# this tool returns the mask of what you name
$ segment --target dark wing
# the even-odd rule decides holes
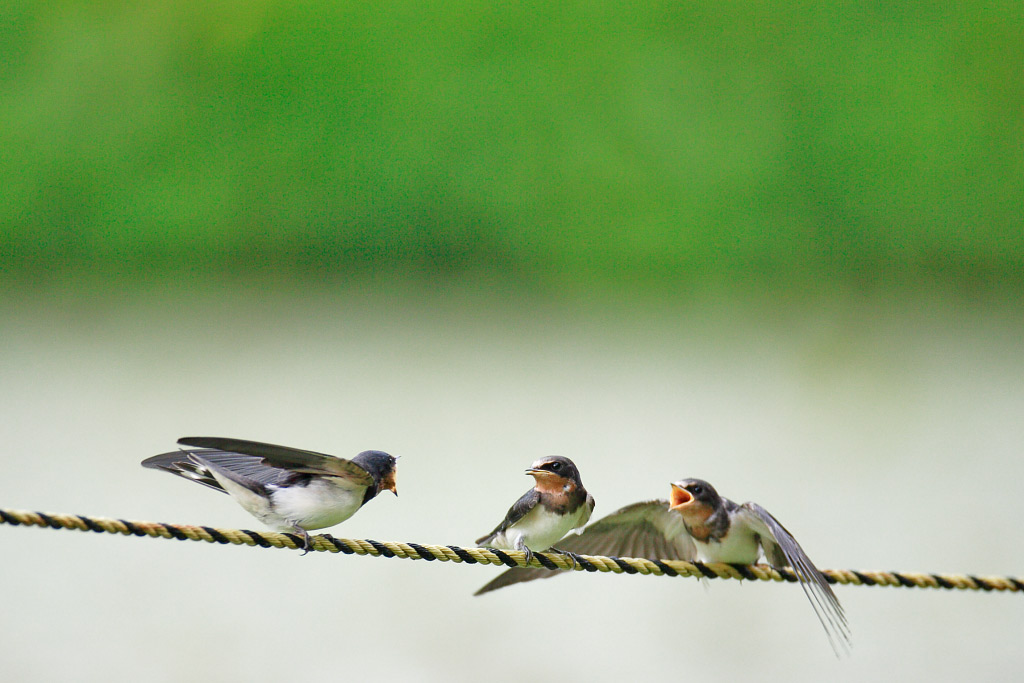
[[[767,511],[756,503],[748,502],[740,507],[739,514],[760,537],[766,558],[776,568],[787,566],[792,568],[823,627],[828,635],[834,650],[839,654],[838,641],[846,650],[850,643],[850,632],[842,606],[829,585],[826,578],[816,567],[787,529]]]
[[[220,451],[203,450],[191,451],[178,450],[153,456],[142,461],[141,465],[148,468],[163,470],[201,484],[221,492],[227,493],[206,467],[200,463],[190,458],[190,452],[202,455],[220,453]],[[254,458],[258,463],[261,459]]]
[[[263,465],[302,474],[324,475],[341,477],[355,484],[369,487],[375,485],[372,476],[364,469],[352,461],[325,454],[276,445],[237,439],[218,437],[186,437],[178,440],[179,444],[220,451],[229,454],[237,454],[241,456],[251,456],[262,460]],[[228,464],[216,463],[236,472],[242,473]],[[248,460],[238,462],[248,466]],[[244,476],[253,476],[250,472]]]
[[[540,493],[535,489],[530,489],[511,506],[502,522],[493,530],[489,534],[478,539],[474,542],[479,546],[484,546],[498,534],[520,520],[540,502]]]
[[[154,456],[141,462],[144,467],[163,470],[209,487],[222,492],[226,492],[210,470],[215,469],[239,484],[257,492],[262,492],[267,485],[285,485],[298,476],[293,471],[269,466],[263,458],[213,449],[193,449],[175,451]]]
[[[696,557],[696,549],[692,539],[686,531],[682,518],[679,514],[670,510],[668,502],[662,499],[635,503],[622,508],[593,523],[580,534],[569,534],[554,545],[559,549],[578,554],[693,561]],[[561,575],[566,572],[526,568],[513,568],[504,572],[477,591],[476,595],[517,583]]]

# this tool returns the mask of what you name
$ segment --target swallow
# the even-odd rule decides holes
[[[570,532],[579,532],[588,522],[596,502],[583,486],[578,469],[570,459],[562,456],[549,456],[536,461],[525,473],[534,477],[535,485],[514,503],[502,521],[491,533],[476,540],[477,546],[525,552],[527,564],[533,558],[533,551],[565,552],[551,546]]]
[[[302,535],[306,553],[312,548],[308,531],[334,526],[350,518],[357,510],[385,489],[397,495],[396,480],[396,458],[382,451],[365,451],[350,460],[324,454],[264,443],[222,437],[186,437],[178,440],[181,445],[199,447],[193,450],[179,450],[154,456],[141,461],[144,467],[166,471],[230,495],[248,512],[272,529]]]
[[[741,564],[755,564],[762,554],[774,568],[791,567],[837,654],[849,645],[850,633],[843,609],[823,574],[819,571],[790,532],[759,504],[748,502],[741,505],[719,495],[712,485],[700,479],[685,479],[671,484],[670,499],[645,501],[627,506],[593,523],[576,536],[564,538],[557,542],[564,551],[579,554]],[[477,595],[520,582],[552,577],[561,573],[524,568],[511,568],[477,591]]]

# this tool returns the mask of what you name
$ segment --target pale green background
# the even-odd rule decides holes
[[[1024,441],[1022,36],[1021,5],[866,5],[536,4],[505,7],[231,2],[193,7],[155,3],[7,3],[0,42],[0,431],[4,444],[0,507],[258,529],[229,498],[137,465],[185,435],[232,435],[347,455],[372,447],[401,455],[398,499],[386,494],[332,532],[342,537],[466,545],[492,527],[530,483],[521,471],[540,454],[572,456],[603,515],[633,501],[666,495],[670,480],[699,475],[739,501],[756,500],[779,517],[821,567],[1023,575],[1021,445]],[[837,662],[798,586],[579,574],[472,598],[497,568],[298,553],[1,526],[0,679],[16,681],[543,680],[1017,680],[1024,665],[1020,595],[837,587],[855,636],[852,657]]]

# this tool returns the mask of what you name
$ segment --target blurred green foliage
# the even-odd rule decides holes
[[[946,283],[959,290],[1018,290],[1024,279],[1024,3],[1014,0],[979,3],[577,3],[287,3],[230,0],[216,3],[7,2],[0,34],[0,263],[6,278],[43,281],[83,273],[122,277],[272,272],[300,279],[382,270],[440,275],[469,272],[528,285],[727,286],[754,282],[791,287]]]

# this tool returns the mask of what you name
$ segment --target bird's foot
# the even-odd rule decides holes
[[[303,550],[302,557],[312,551],[312,540],[308,531],[300,527],[296,526],[295,529],[298,534],[302,536],[303,540],[303,544],[302,546]]]
[[[534,555],[532,550],[520,539],[513,546],[515,550],[525,553],[525,564],[522,566],[528,566],[533,559]]]
[[[576,553],[552,547],[547,551],[550,552],[560,554],[567,557],[571,562],[571,570],[575,570],[579,565],[579,557]]]

